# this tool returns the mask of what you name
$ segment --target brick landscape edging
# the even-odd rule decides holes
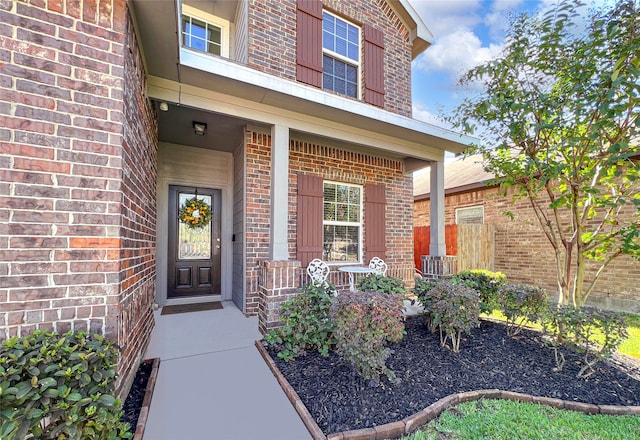
[[[153,393],[159,369],[160,358],[154,358],[143,361],[146,362],[152,362],[152,368],[145,390],[145,394],[138,418],[133,439],[134,440],[142,440],[150,407]]]
[[[640,406],[597,405],[538,396],[515,392],[496,389],[484,389],[453,394],[439,400],[420,411],[399,421],[389,423],[371,428],[358,429],[325,435],[319,427],[299,397],[297,393],[281,373],[273,360],[259,340],[255,344],[263,358],[282,387],[285,393],[298,413],[314,440],[370,440],[397,439],[416,430],[437,417],[446,409],[460,403],[482,399],[501,399],[535,403],[561,409],[581,412],[585,414],[624,415],[640,415]]]

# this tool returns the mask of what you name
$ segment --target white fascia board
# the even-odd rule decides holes
[[[373,106],[331,94],[316,88],[292,81],[282,79],[223,58],[212,56],[182,47],[180,53],[180,61],[182,65],[251,85],[265,90],[265,94],[272,92],[288,95],[336,110],[364,117],[370,120],[373,128],[376,124],[384,123],[393,125],[404,129],[439,138],[459,145],[459,148],[448,148],[448,150],[457,153],[462,153],[466,147],[473,143],[473,138],[427,123],[379,109]]]
[[[412,42],[416,48],[412,53],[412,58],[414,59],[425,50],[433,43],[434,36],[423,21],[419,14],[415,10],[408,0],[397,0],[401,7],[403,7],[415,24],[415,27],[411,29],[411,34]],[[418,45],[414,40],[418,39],[423,41]]]

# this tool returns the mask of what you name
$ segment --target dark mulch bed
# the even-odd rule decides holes
[[[586,379],[575,378],[581,366],[580,356],[574,353],[566,354],[567,362],[562,372],[554,371],[555,363],[552,350],[545,346],[538,332],[524,331],[514,339],[509,337],[503,324],[485,321],[469,335],[465,335],[458,354],[440,346],[438,335],[429,333],[422,317],[409,317],[406,322],[407,335],[402,342],[391,346],[393,353],[387,364],[401,380],[399,385],[391,385],[383,379],[380,386],[374,387],[356,374],[353,368],[334,353],[325,359],[314,351],[289,362],[280,361],[272,347],[268,347],[269,353],[325,434],[376,426],[402,419],[419,411],[447,395],[460,392],[493,388],[587,403],[618,405],[640,405],[640,367],[634,361],[599,362],[596,372]]]
[[[130,424],[130,432],[135,432],[139,415],[145,396],[146,389],[153,367],[153,362],[142,362],[137,371],[129,393],[123,405],[123,411],[124,413],[121,419],[122,421]]]

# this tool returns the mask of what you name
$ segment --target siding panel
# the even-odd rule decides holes
[[[242,0],[238,9],[235,20],[236,24],[235,31],[235,50],[234,59],[242,64],[246,64],[248,60],[248,0]]]

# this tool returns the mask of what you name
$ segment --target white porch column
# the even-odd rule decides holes
[[[289,128],[282,125],[272,125],[271,130],[271,216],[270,235],[269,258],[272,261],[289,260],[287,235],[288,221],[288,174],[289,154],[288,150],[289,144]]]
[[[445,198],[444,191],[444,161],[432,162],[430,169],[430,256],[446,256],[445,227],[445,217],[444,202]]]

